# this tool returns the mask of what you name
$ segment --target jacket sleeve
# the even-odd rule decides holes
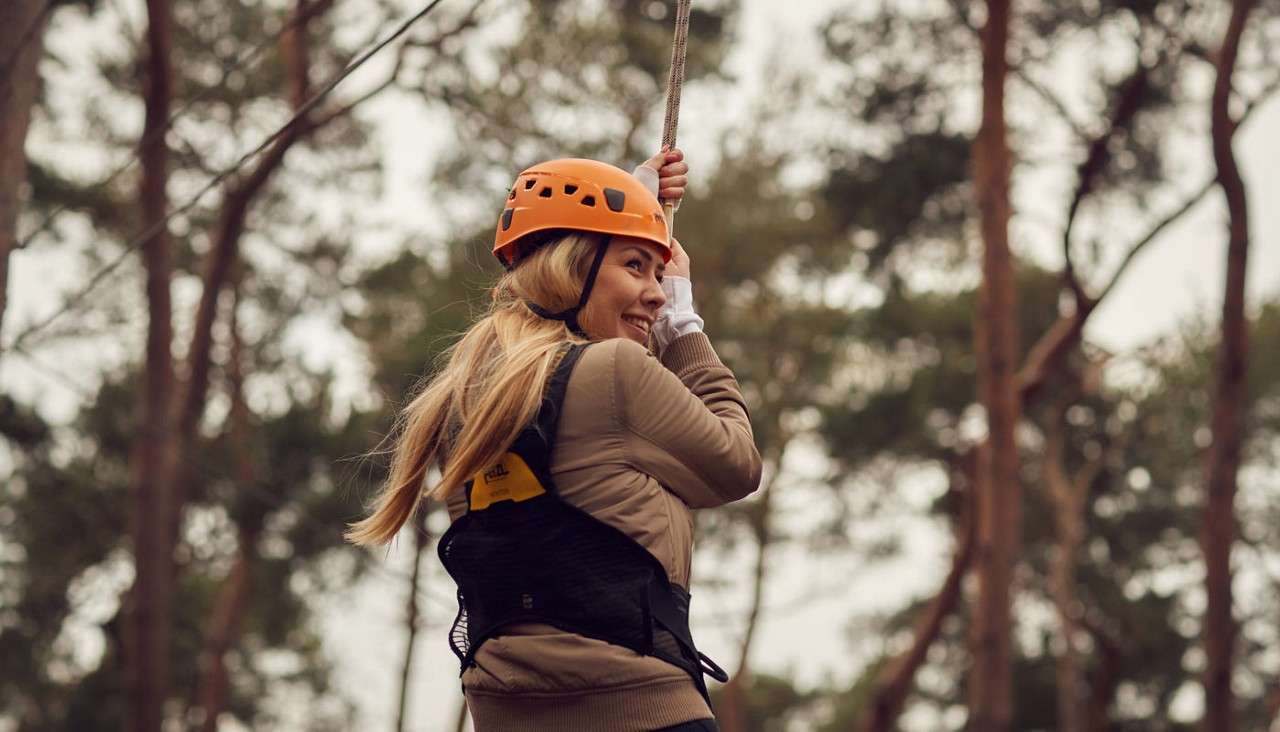
[[[714,507],[745,497],[759,487],[761,464],[741,391],[732,372],[721,362],[704,333],[698,332],[679,337],[666,348],[661,363],[638,344],[623,340],[618,341],[615,373],[619,415],[625,435],[626,458],[638,469],[650,475],[693,508]]]

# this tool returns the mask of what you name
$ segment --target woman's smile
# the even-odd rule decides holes
[[[631,237],[618,236],[611,240],[585,311],[584,326],[593,339],[625,338],[646,346],[658,312],[667,301],[660,284],[665,266],[661,253],[649,242]]]

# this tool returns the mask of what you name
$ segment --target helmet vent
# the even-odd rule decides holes
[[[543,198],[549,198],[553,196],[553,191],[550,186],[546,186],[541,189],[538,195]]]
[[[592,195],[584,196],[581,202],[584,206],[594,207],[596,204],[596,198]]]
[[[603,192],[605,196],[607,204],[610,210],[616,212],[620,212],[624,209],[626,196],[623,191],[611,188],[604,188]]]
[[[536,178],[530,178],[525,180],[525,190],[531,190],[536,184]]]
[[[572,195],[576,193],[578,189],[578,186],[574,184],[565,184],[564,189],[564,193],[567,195]]]

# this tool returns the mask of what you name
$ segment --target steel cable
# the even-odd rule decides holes
[[[197,104],[204,100],[215,91],[226,87],[231,75],[257,60],[266,49],[276,44],[284,34],[312,16],[312,12],[294,14],[281,28],[230,64],[224,66],[218,83],[206,87],[182,104],[176,111],[172,113],[163,125],[142,138],[135,147],[129,158],[100,181],[94,184],[92,188],[102,188],[108,185],[139,161],[138,152],[158,136],[165,135],[173,126],[178,119],[184,116]],[[45,216],[33,231],[21,238],[15,249],[25,248],[38,236],[48,230],[51,224],[62,214],[71,208],[70,204],[63,203]]]
[[[300,121],[313,109],[339,84],[377,53],[408,31],[411,26],[441,4],[444,0],[433,0],[422,9],[402,22],[392,33],[353,60],[318,92],[305,101],[288,120],[253,149],[213,177],[183,204],[170,210],[166,215],[145,229],[142,234],[130,241],[118,255],[92,275],[86,285],[66,300],[62,306],[44,319],[22,331],[3,350],[18,349],[32,335],[44,329],[77,306],[112,272],[135,250],[152,237],[173,219],[195,207],[204,195],[241,169],[245,164],[262,152]]]

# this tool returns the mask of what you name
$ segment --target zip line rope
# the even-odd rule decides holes
[[[137,248],[154,236],[174,218],[194,208],[207,193],[239,170],[246,163],[261,153],[307,115],[313,109],[339,84],[377,53],[408,31],[411,26],[435,9],[444,0],[433,0],[419,11],[405,20],[389,35],[353,60],[318,92],[304,102],[288,120],[253,149],[213,177],[181,206],[170,210],[167,214],[144,230],[142,234],[129,242],[118,255],[91,276],[86,286],[68,298],[61,307],[43,320],[22,331],[4,350],[18,349],[27,338],[47,327],[78,305]]]
[[[169,131],[179,118],[183,117],[197,104],[204,100],[216,90],[225,88],[231,75],[257,61],[266,49],[276,44],[282,36],[297,25],[313,16],[316,6],[312,6],[307,12],[293,14],[281,28],[228,65],[223,66],[221,78],[216,84],[207,86],[172,113],[163,125],[152,131],[138,142],[129,158],[100,181],[94,184],[94,188],[104,188],[133,166],[139,159],[138,151]],[[71,204],[65,203],[58,206],[41,220],[40,224],[16,244],[16,249],[24,249],[38,236],[46,231],[57,218],[71,208]]]
[[[687,41],[691,0],[679,0],[678,5],[668,82],[667,99],[662,140],[662,144],[669,149],[674,149],[676,144],[682,86],[685,74],[685,61],[687,53]],[[674,235],[674,216],[677,204],[671,201],[663,201],[663,205],[669,236]]]

